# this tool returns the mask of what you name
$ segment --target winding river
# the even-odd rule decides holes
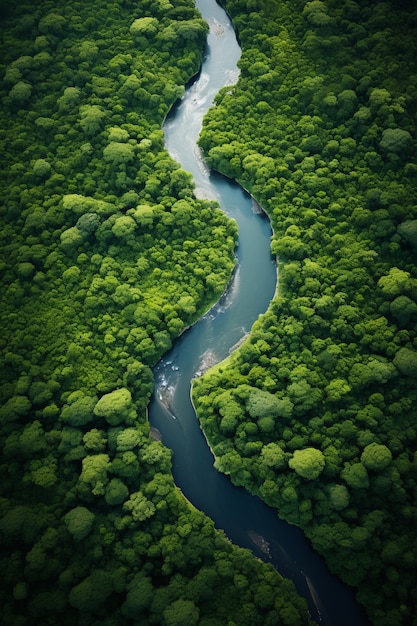
[[[243,489],[234,487],[228,478],[213,468],[214,459],[202,433],[190,400],[190,386],[192,378],[224,359],[249,332],[254,322],[267,308],[275,292],[277,277],[276,266],[270,254],[271,231],[269,221],[243,189],[232,181],[208,170],[196,145],[204,115],[213,103],[214,97],[221,87],[234,84],[238,78],[237,62],[241,52],[229,19],[214,0],[197,0],[196,5],[210,26],[206,53],[200,73],[171,112],[164,125],[166,147],[174,159],[193,175],[196,185],[196,195],[217,200],[224,211],[236,220],[239,228],[238,265],[226,293],[210,311],[178,339],[172,349],[155,368],[155,391],[149,409],[150,424],[161,432],[164,444],[173,450],[173,473],[176,484],[194,505],[213,519],[217,528],[223,529],[234,544],[251,549],[256,556],[273,564],[282,575],[293,580],[300,594],[306,598],[313,619],[327,626],[362,626],[368,623],[352,592],[329,572],[321,557],[315,553],[300,530],[278,519],[275,512]]]

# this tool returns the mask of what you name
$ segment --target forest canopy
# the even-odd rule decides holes
[[[310,623],[305,602],[276,571],[230,543],[208,518],[191,507],[176,487],[171,475],[171,454],[150,432],[146,411],[153,388],[153,366],[182,331],[206,311],[223,292],[235,266],[236,224],[225,216],[214,202],[195,199],[191,177],[166,153],[161,126],[167,113],[200,66],[208,28],[191,0],[55,1],[1,3],[0,72],[2,164],[1,173],[2,197],[0,217],[1,324],[0,443],[2,449],[0,510],[2,623],[6,626],[97,624],[219,624],[236,622],[249,624]]]
[[[170,451],[151,436],[146,411],[153,386],[152,367],[177,337],[221,295],[235,265],[236,226],[210,201],[195,199],[192,180],[165,152],[161,123],[202,60],[207,26],[190,0],[59,2],[21,0],[0,5],[2,186],[0,263],[1,277],[1,509],[2,620],[6,624],[178,624],[309,624],[306,604],[277,572],[233,545],[181,496],[172,479]],[[354,587],[372,622],[381,626],[411,624],[416,612],[416,474],[417,270],[415,69],[416,14],[412,2],[224,0],[242,45],[239,83],[221,91],[205,123],[200,143],[210,166],[241,182],[269,214],[274,231],[271,248],[279,263],[279,288],[269,310],[256,322],[248,339],[227,362],[194,382],[194,399],[202,426],[216,456],[216,467],[267,502],[283,519],[300,526],[335,574]]]
[[[262,497],[283,519],[300,526],[333,571],[354,588],[372,623],[382,626],[412,623],[416,612],[416,473],[417,339],[416,335],[417,271],[415,254],[417,226],[416,183],[416,15],[414,2],[325,1],[264,2],[222,0],[236,27],[243,52],[239,64],[241,72],[237,86],[221,90],[206,118],[199,142],[210,166],[239,181],[268,213],[273,227],[272,251],[279,263],[279,289],[267,312],[257,320],[247,341],[227,361],[193,382],[193,398],[202,427],[216,456],[216,467],[230,476],[233,482]]]

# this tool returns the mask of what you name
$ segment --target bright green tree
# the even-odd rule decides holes
[[[123,387],[104,395],[94,406],[94,415],[104,417],[109,424],[113,426],[116,426],[122,423],[130,424],[136,419],[136,412],[132,401],[132,397],[130,391]]]
[[[295,450],[293,457],[289,460],[288,465],[299,475],[308,480],[315,480],[321,473],[325,466],[325,459],[323,453],[319,450],[315,448],[307,448],[299,450]]]
[[[361,461],[367,469],[375,471],[380,471],[389,466],[392,460],[392,454],[390,450],[387,446],[373,442],[365,447],[361,455]]]

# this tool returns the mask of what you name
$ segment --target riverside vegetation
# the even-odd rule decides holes
[[[415,131],[417,14],[414,2],[321,1],[224,0],[223,4],[232,17],[242,45],[241,76],[236,87],[223,89],[206,119],[200,143],[210,166],[239,181],[266,210],[273,224],[272,252],[279,260],[279,290],[268,311],[258,319],[248,341],[227,360],[193,383],[193,397],[202,426],[216,456],[216,466],[238,484],[259,495],[284,519],[301,527],[333,571],[354,588],[372,623],[382,626],[416,623],[417,556],[416,533],[417,336],[417,265],[416,152]]]
[[[151,437],[146,412],[153,386],[152,368],[174,339],[221,295],[233,269],[237,227],[211,201],[195,200],[191,178],[165,152],[161,125],[168,111],[200,64],[207,28],[190,0],[28,1],[1,4],[1,244],[1,473],[0,521],[2,586],[2,625],[109,626],[159,624],[169,626],[243,624],[310,624],[306,604],[296,593],[293,585],[244,550],[233,546],[208,518],[188,505],[172,480],[170,452]]]
[[[171,478],[169,452],[150,436],[145,412],[153,385],[151,368],[177,335],[220,295],[234,265],[235,226],[208,202],[194,200],[190,178],[163,151],[162,120],[200,63],[206,27],[188,0],[129,2],[20,2],[1,5],[2,273],[1,469],[2,619],[4,624],[203,624],[307,624],[305,603],[296,597],[292,585],[245,552],[230,545],[208,519],[184,503]],[[274,227],[272,250],[280,260],[280,289],[267,314],[261,317],[248,341],[230,360],[194,384],[194,398],[219,469],[261,496],[287,520],[301,526],[334,571],[355,588],[374,624],[411,624],[415,615],[416,423],[416,248],[414,87],[415,13],[408,2],[286,2],[227,0],[243,47],[240,83],[220,93],[200,141],[211,165],[244,184],[268,212]]]

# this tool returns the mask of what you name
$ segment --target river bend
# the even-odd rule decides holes
[[[170,155],[193,175],[196,185],[196,195],[217,200],[226,214],[237,221],[239,230],[236,270],[225,294],[211,310],[175,342],[174,346],[155,368],[155,390],[149,409],[150,424],[161,432],[163,441],[173,452],[173,473],[176,484],[194,505],[213,519],[217,528],[222,529],[235,544],[251,549],[256,556],[273,564],[282,575],[293,580],[300,594],[306,598],[312,618],[327,626],[365,626],[367,622],[351,591],[329,572],[322,558],[315,553],[300,530],[278,519],[276,513],[260,500],[241,488],[234,487],[228,478],[218,472],[213,465],[214,459],[199,426],[190,398],[191,379],[228,356],[234,347],[247,335],[258,316],[266,311],[276,289],[277,273],[270,251],[271,227],[265,215],[256,210],[256,204],[240,186],[207,168],[196,144],[205,114],[212,105],[214,97],[224,85],[233,85],[238,79],[239,73],[236,65],[241,53],[230,20],[214,0],[197,0],[196,5],[210,26],[205,56],[200,73],[168,116],[164,125],[165,143]]]

